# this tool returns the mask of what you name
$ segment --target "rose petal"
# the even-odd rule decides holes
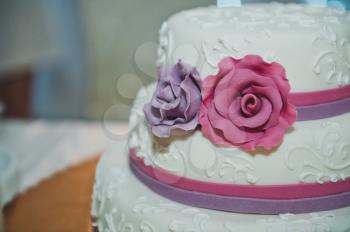
[[[230,83],[229,88],[234,88],[241,93],[245,93],[246,89],[249,89],[249,87],[254,86],[262,86],[260,87],[269,86],[278,89],[278,87],[276,84],[273,79],[262,76],[257,74],[251,70],[247,69],[237,69],[235,73],[235,74],[234,78],[231,78],[231,82]]]
[[[261,109],[257,114],[251,117],[244,117],[240,112],[240,100],[238,97],[231,105],[229,111],[229,117],[232,123],[236,125],[238,127],[245,127],[255,129],[253,128],[258,128],[265,124],[269,119],[272,111],[272,106],[270,102],[264,97],[262,97],[261,100],[262,104]]]
[[[176,124],[185,123],[186,123],[186,120],[183,118],[182,118],[178,117],[180,118],[165,120],[161,120],[160,123],[156,124],[153,125],[159,125],[172,126]]]
[[[206,105],[204,104],[202,104],[200,108],[199,120],[199,124],[200,124],[202,128],[201,129],[202,132],[205,137],[215,144],[219,145],[228,146],[232,145],[232,144],[225,140],[223,136],[221,136],[221,134],[216,133],[215,130],[211,124],[208,117],[208,110]]]
[[[168,72],[171,74],[172,78],[171,77],[171,82],[178,85],[179,87],[180,83],[184,80],[184,75],[187,75],[187,73],[185,65],[180,61],[179,62],[175,64],[173,68],[169,67],[170,71]]]
[[[241,95],[245,90],[250,88],[252,85],[277,87],[273,80],[259,76],[255,73],[250,70],[244,69],[237,69],[234,74],[231,72],[220,81],[214,91],[214,98],[215,106],[218,112],[224,117],[228,118],[228,110],[233,99]]]
[[[208,108],[208,117],[211,124],[214,128],[220,130],[222,133],[225,139],[230,142],[234,145],[247,142],[256,139],[260,137],[263,133],[257,132],[251,132],[244,130],[246,129],[239,128],[232,123],[229,119],[223,118],[220,114],[216,112],[214,105],[212,104],[210,108]]]
[[[271,63],[268,63],[263,60],[260,56],[254,55],[247,55],[238,62],[236,66],[237,69],[247,69],[252,71],[261,76],[268,77],[275,79],[277,77],[282,79],[280,80],[286,81],[285,70],[281,65],[275,62]]]
[[[194,115],[198,114],[199,109],[202,101],[201,94],[199,87],[194,83],[190,75],[189,74],[181,84],[181,87],[184,92],[184,96],[186,97],[187,105],[185,109],[181,112],[184,112],[185,119],[188,119],[193,118]]]
[[[228,117],[228,108],[232,100],[236,94],[238,95],[240,94],[236,89],[232,88],[228,88],[229,85],[233,75],[234,77],[234,70],[232,70],[225,76],[218,83],[214,91],[214,104],[216,109],[219,114],[226,118]]]
[[[154,135],[161,138],[169,137],[171,132],[169,126],[161,125],[151,125],[151,130]]]
[[[173,109],[173,108],[177,107],[180,102],[180,99],[178,98],[173,101],[169,102],[165,102],[164,100],[160,99],[156,96],[153,96],[151,100],[151,105],[156,108],[167,110]]]
[[[157,98],[166,102],[170,102],[175,100],[175,97],[173,92],[170,86],[167,86],[161,90],[157,95]]]
[[[219,71],[217,75],[215,76],[220,76],[222,77],[227,75],[227,73],[235,69],[236,65],[239,61],[232,57],[226,57],[221,60],[218,65]]]
[[[183,75],[185,67],[184,66],[181,62],[179,62],[173,66],[175,67],[173,68],[168,71],[170,74],[172,78],[169,81],[170,84],[175,96],[178,97],[180,96],[181,92],[181,90],[180,85],[184,78]]]
[[[254,151],[259,147],[261,147],[265,149],[270,150],[282,143],[282,142],[286,129],[290,127],[289,123],[281,117],[279,119],[279,123],[277,126],[267,129],[264,134],[260,139],[243,144],[239,147],[252,151]]]
[[[250,94],[245,94],[242,98],[240,102],[240,107],[243,113],[247,116],[252,116],[257,113],[260,109],[262,104],[260,99],[254,94],[252,94],[248,93]]]
[[[161,108],[160,111],[162,115],[164,115],[163,119],[166,120],[173,120],[177,118],[183,118],[185,119],[184,113],[186,108],[188,104],[183,92],[177,100],[179,100],[179,104],[174,108],[169,109],[165,109]]]
[[[167,74],[168,69],[167,71],[164,67],[159,71],[163,74],[160,77],[159,81],[158,81],[156,89],[152,97],[151,102],[152,106],[159,109],[168,110],[176,108],[180,102],[180,99],[177,98],[172,101],[166,101],[163,99],[164,95],[164,89],[168,89],[168,91],[172,91],[174,90],[169,90],[169,78],[172,79]],[[163,117],[164,117],[164,113],[161,112],[162,116]]]
[[[143,110],[146,118],[149,123],[154,125],[155,124],[159,124],[161,120],[161,116],[159,110],[152,107],[150,103],[147,104],[146,103]]]
[[[198,123],[198,118],[199,116],[197,115],[189,121],[187,121],[184,123],[177,123],[172,126],[171,125],[171,130],[176,129],[182,130],[185,131],[189,131],[193,130],[197,127]]]
[[[283,66],[280,64],[276,62],[271,63],[271,64],[264,61],[260,56],[254,55],[247,55],[237,63],[237,69],[243,68],[244,69],[248,69],[253,71],[258,75],[271,78],[275,83],[283,99],[283,101],[286,101],[289,93],[290,91],[290,85],[287,78],[286,77],[286,72]]]
[[[178,134],[181,133],[182,135],[181,130],[184,134],[187,132],[193,130],[197,127],[198,123],[198,115],[191,120],[187,122],[183,123],[174,123],[174,124],[170,126],[162,124],[158,125],[152,125],[151,128],[153,134],[158,137],[163,138],[170,137],[168,136],[172,135],[174,130],[178,130]]]
[[[263,129],[267,129],[276,125],[280,116],[283,105],[282,99],[278,90],[272,87],[268,87],[252,86],[251,88],[254,93],[263,96],[269,100],[271,102],[272,108],[271,116],[267,122],[263,127]]]
[[[287,103],[289,104],[285,104],[283,111],[282,110],[281,116],[287,121],[290,126],[296,121],[297,117],[297,111],[295,106],[291,104]]]
[[[202,95],[204,100],[209,97],[214,93],[214,89],[219,81],[225,76],[226,76],[228,72],[233,71],[234,71],[236,62],[238,61],[233,58],[229,57],[222,59],[218,65],[219,69],[219,72],[215,75],[211,75],[205,78],[203,82]]]
[[[202,84],[202,96],[203,100],[207,99],[207,98],[211,97],[216,84],[218,78],[215,76],[209,76],[205,78]]]

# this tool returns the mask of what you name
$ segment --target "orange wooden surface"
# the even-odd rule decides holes
[[[4,211],[5,223],[5,231],[9,232],[92,232],[90,218],[91,197],[96,166],[98,161],[98,158],[92,160],[86,161],[78,165],[58,173],[22,194],[15,198],[10,204],[6,206]]]

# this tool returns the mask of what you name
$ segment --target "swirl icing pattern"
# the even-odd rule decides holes
[[[327,181],[337,182],[350,176],[350,158],[348,154],[349,147],[346,140],[350,135],[350,125],[346,122],[350,119],[350,115],[346,114],[328,119],[302,122],[297,122],[292,130],[288,131],[282,144],[276,150],[269,152],[258,151],[251,154],[236,148],[224,148],[213,145],[198,131],[182,139],[159,140],[154,138],[147,126],[142,110],[143,104],[149,100],[154,89],[154,84],[141,90],[132,110],[133,114],[130,119],[131,132],[128,143],[129,148],[136,148],[138,156],[143,159],[145,164],[164,169],[177,175],[199,180],[222,183],[251,184],[263,185],[276,184],[288,184],[310,182],[316,181],[320,183]],[[266,168],[266,166],[273,166],[278,175]],[[322,162],[317,158],[319,155]]]
[[[290,170],[294,170],[299,166],[301,166],[301,172],[299,176],[300,182],[316,181],[321,184],[328,180],[334,182],[339,180],[343,180],[347,177],[344,171],[350,167],[350,144],[346,138],[340,134],[341,129],[341,125],[337,123],[330,123],[324,123],[321,128],[311,132],[313,138],[311,144],[301,144],[291,149],[286,156],[286,165]],[[306,154],[312,155],[307,158],[309,159],[303,158]],[[293,156],[299,157],[299,160],[296,162]],[[299,162],[301,158],[302,162]],[[326,169],[326,171],[322,170]]]
[[[170,201],[159,196],[151,191],[140,183],[131,173],[127,163],[127,157],[117,155],[124,143],[118,143],[113,148],[103,155],[97,168],[96,178],[94,186],[92,215],[94,220],[94,224],[99,231],[116,232],[134,232],[138,231],[153,232],[161,231],[176,232],[192,231],[207,232],[215,231],[226,232],[254,231],[257,232],[281,232],[294,231],[317,232],[331,231],[330,232],[346,231],[350,229],[349,217],[350,213],[350,208],[336,210],[317,213],[294,215],[295,214],[267,215],[259,215],[235,214],[190,207]],[[107,189],[111,183],[117,187],[110,189],[109,195]]]
[[[217,9],[213,6],[198,8],[181,12],[169,18],[167,22],[167,31],[172,33],[171,46],[159,45],[167,51],[168,59],[161,64],[172,64],[180,59],[187,63],[196,58],[201,76],[205,77],[210,74],[215,73],[217,64],[223,57],[231,56],[237,59],[241,58],[248,54],[258,54],[267,62],[277,61],[285,66],[294,91],[311,91],[338,87],[349,83],[349,40],[350,36],[347,25],[349,24],[349,13],[343,10],[336,9],[307,7],[299,4],[287,4],[271,3],[273,4],[244,5],[240,8],[231,8]],[[185,44],[193,47],[192,50],[201,51],[200,54],[185,53],[177,54],[175,50]],[[162,33],[159,41],[166,41],[169,35]],[[178,27],[185,24],[189,27]],[[294,33],[289,33],[291,28]]]
[[[326,72],[326,79],[327,83],[334,83],[340,86],[350,84],[350,47],[348,38],[341,37],[328,25],[324,25],[321,30],[320,35],[315,38],[314,42],[314,46],[318,47],[324,44],[328,44],[331,49],[321,52],[319,56],[316,59],[313,69],[314,73],[319,76],[324,72]],[[324,67],[329,67],[326,71]]]

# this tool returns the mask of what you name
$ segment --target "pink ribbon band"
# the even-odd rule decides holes
[[[248,198],[225,196],[180,189],[164,183],[152,178],[141,171],[132,161],[130,164],[132,170],[138,179],[155,192],[164,197],[174,201],[195,207],[231,212],[240,213],[269,214],[295,213],[293,214],[316,212],[337,209],[350,206],[350,192],[343,193],[321,197],[320,197],[286,200],[276,200],[266,199]]]
[[[308,92],[300,92],[290,93],[289,97],[289,101],[296,106],[301,106],[316,105],[341,100],[345,98],[349,98],[350,96],[350,85],[345,85],[345,86],[337,88],[325,90]]]
[[[350,178],[333,183],[334,182],[326,182],[322,184],[316,183],[288,184],[290,185],[246,185],[234,184],[214,183],[191,179],[184,177],[178,176],[165,170],[156,167],[146,166],[141,158],[137,157],[134,149],[130,149],[130,161],[139,171],[152,178],[176,188],[190,191],[206,193],[224,196],[229,196],[250,198],[269,199],[279,200],[298,199],[314,197],[320,197],[329,195],[342,193],[350,191]]]
[[[298,116],[297,121],[302,121],[315,120],[327,118],[336,116],[350,112],[350,84],[342,87],[331,89],[318,91],[308,92],[290,93],[289,100],[292,104],[296,106],[298,112]]]

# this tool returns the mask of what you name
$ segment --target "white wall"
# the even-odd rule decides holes
[[[53,43],[50,31],[50,26],[45,13],[45,6],[38,0],[27,1],[23,0],[14,0],[10,1],[0,1],[0,28],[1,32],[0,39],[0,70],[9,69],[25,64],[39,62],[52,59],[56,56],[57,51]]]
[[[38,117],[60,118],[65,117],[76,118],[87,117],[86,113],[87,99],[87,78],[85,57],[84,34],[82,26],[79,1],[63,0],[11,0],[9,1],[0,1],[0,71],[17,68],[23,65],[29,65],[32,69],[35,76],[33,86],[32,111],[32,115]]]
[[[149,83],[155,79],[149,76],[155,74],[155,50],[158,37],[158,31],[162,22],[172,14],[182,9],[213,3],[213,0],[109,0],[101,1],[89,0],[84,2],[85,21],[88,34],[88,46],[91,60],[89,73],[91,77],[90,88],[90,116],[94,118],[101,118],[103,114],[109,119],[128,119],[128,109],[131,104],[135,94],[140,85]]]

